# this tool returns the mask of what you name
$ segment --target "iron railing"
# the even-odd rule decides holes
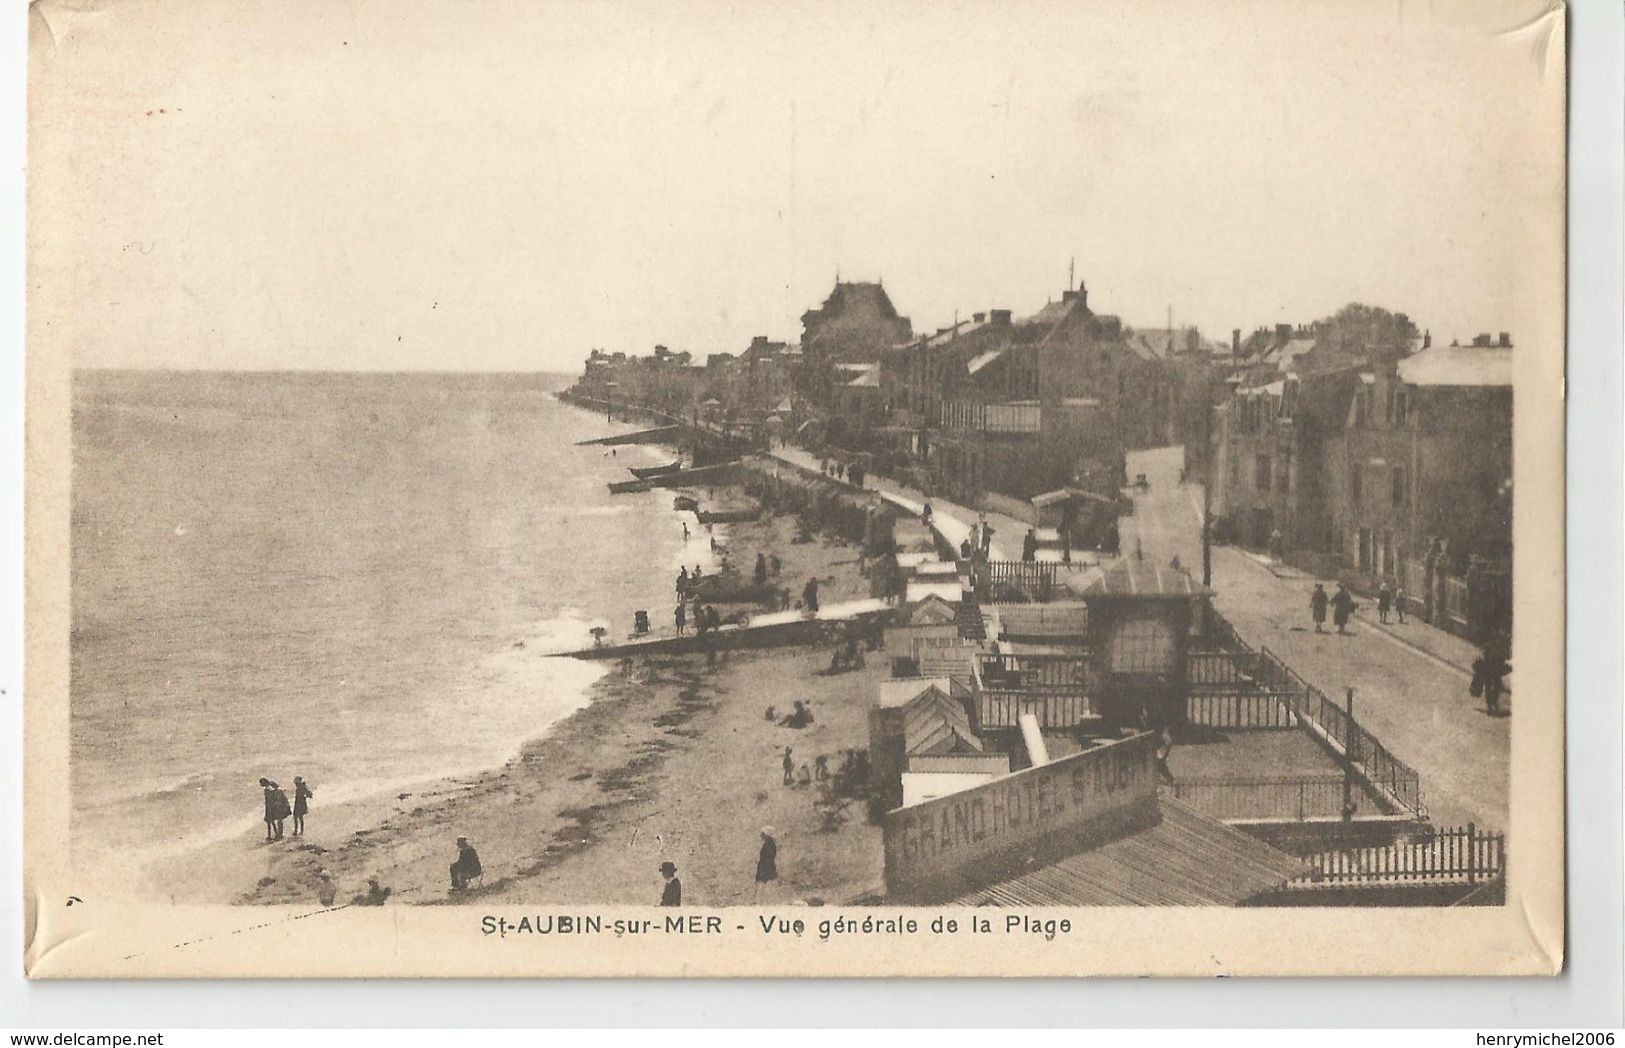
[[[1208,816],[1223,820],[1264,819],[1336,819],[1342,816],[1346,795],[1357,807],[1363,803],[1376,808],[1363,787],[1350,788],[1342,775],[1306,775],[1294,777],[1239,777],[1183,779],[1162,787],[1177,799]]]
[[[1231,671],[1223,668],[1225,658],[1236,659],[1237,675],[1246,671],[1261,691],[1272,695],[1289,708],[1292,718],[1308,732],[1314,726],[1341,749],[1345,759],[1357,767],[1371,786],[1386,791],[1398,806],[1421,817],[1425,815],[1418,772],[1387,750],[1378,739],[1362,728],[1354,718],[1265,647],[1254,652],[1217,611],[1210,609],[1211,635],[1223,641],[1220,653],[1196,653],[1192,657],[1202,660],[1203,669],[1192,672],[1223,674]],[[1254,662],[1238,659],[1238,653],[1253,656]]]

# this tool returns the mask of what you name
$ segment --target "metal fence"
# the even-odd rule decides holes
[[[1312,871],[1290,882],[1297,887],[1320,884],[1359,884],[1372,885],[1450,882],[1472,884],[1493,880],[1505,871],[1505,843],[1503,834],[1481,832],[1471,823],[1465,827],[1439,830],[1427,835],[1380,844],[1353,843],[1306,857]]]
[[[1216,611],[1210,612],[1214,635],[1226,638],[1232,647],[1216,653],[1198,653],[1206,662],[1200,672],[1218,674],[1230,672],[1222,668],[1224,658],[1237,659],[1240,652],[1255,656],[1255,663],[1236,662],[1252,671],[1248,674],[1261,691],[1269,694],[1288,707],[1295,721],[1307,731],[1313,724],[1342,749],[1346,759],[1357,766],[1370,784],[1387,792],[1398,806],[1417,815],[1425,815],[1418,773],[1386,749],[1379,740],[1363,729],[1344,707],[1338,706],[1266,648],[1254,652]]]
[[[1419,814],[1423,812],[1418,773],[1407,764],[1395,756],[1375,737],[1361,727],[1345,708],[1329,700],[1320,690],[1309,684],[1265,648],[1260,651],[1262,675],[1275,687],[1288,694],[1286,699],[1297,716],[1312,722],[1343,749],[1346,759],[1361,768],[1370,783],[1388,792],[1401,807]]]
[[[1208,816],[1223,820],[1248,819],[1334,819],[1342,816],[1346,784],[1343,776],[1330,774],[1289,777],[1233,777],[1202,779],[1184,779],[1163,787],[1177,799]],[[1356,805],[1371,800],[1364,789],[1357,787],[1349,792]]]

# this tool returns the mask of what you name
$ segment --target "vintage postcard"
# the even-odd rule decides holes
[[[1549,0],[909,3],[34,0],[30,21],[25,966],[32,977],[1538,974],[1564,965],[1563,527],[1565,8]]]

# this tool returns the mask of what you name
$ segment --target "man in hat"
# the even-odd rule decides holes
[[[665,907],[679,907],[681,903],[682,887],[680,879],[676,876],[677,870],[675,864],[670,861],[663,861],[658,870],[665,877],[665,881],[660,906]]]
[[[451,889],[455,892],[466,889],[472,881],[482,875],[483,869],[477,852],[465,836],[459,836],[456,840],[458,851],[458,857],[450,866]]]

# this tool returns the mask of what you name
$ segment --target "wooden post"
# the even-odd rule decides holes
[[[1467,858],[1466,862],[1468,883],[1472,885],[1476,885],[1476,825],[1470,821],[1467,828]]]

